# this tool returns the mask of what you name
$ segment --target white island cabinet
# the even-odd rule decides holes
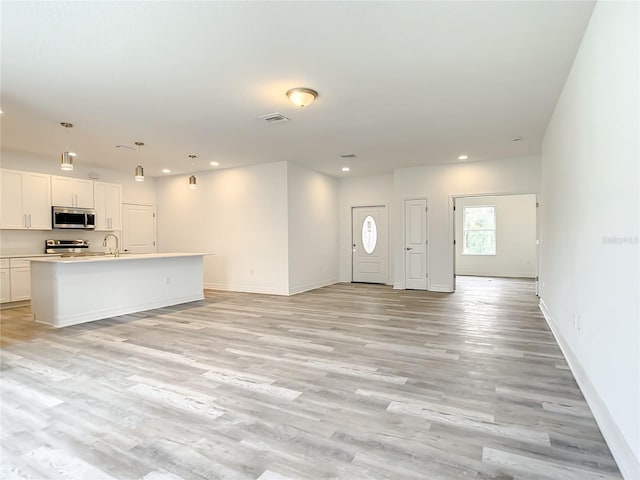
[[[157,254],[124,254],[119,257],[105,256],[54,259],[42,258],[31,259],[31,306],[35,321],[58,327],[62,327],[157,308],[203,299],[203,259],[204,253],[161,253]]]

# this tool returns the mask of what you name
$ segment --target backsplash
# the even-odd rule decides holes
[[[45,248],[44,245],[46,239],[82,239],[89,240],[90,244],[90,251],[98,252],[109,251],[102,246],[104,238],[109,232],[100,232],[84,230],[50,230],[46,231],[30,230],[0,230],[0,256],[5,255],[27,254],[44,253]],[[117,235],[122,245],[121,231],[112,232]],[[114,246],[113,240],[110,240],[109,245]]]

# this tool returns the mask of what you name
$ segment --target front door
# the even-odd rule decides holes
[[[427,290],[427,208],[426,199],[405,200],[405,288],[408,289]]]
[[[149,205],[123,204],[122,209],[122,230],[122,236],[123,252],[134,253],[154,253],[156,250],[156,234],[155,207]]]
[[[358,282],[377,283],[386,284],[388,280],[388,240],[386,208],[382,206],[373,206],[371,207],[352,207],[352,214],[352,282]]]

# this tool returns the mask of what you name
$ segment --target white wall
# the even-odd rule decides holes
[[[308,169],[293,163],[287,163],[288,214],[288,239],[289,293],[293,294],[338,282],[338,179]]]
[[[639,232],[639,133],[639,4],[635,2],[598,2],[544,138],[542,154],[543,182],[541,201],[541,306],[565,354],[608,443],[626,478],[640,479],[640,296],[638,238]]]
[[[429,244],[429,289],[435,291],[453,291],[453,227],[452,210],[450,203],[452,196],[481,194],[537,193],[540,188],[540,159],[536,157],[520,157],[515,158],[465,163],[454,165],[439,165],[397,169],[394,173],[394,186],[391,216],[391,242],[395,267],[395,275],[394,288],[404,288],[404,256],[402,222],[404,200],[414,198],[426,197],[428,202],[427,225],[427,233]]]
[[[68,172],[62,171],[59,167],[59,157],[49,158],[36,155],[3,150],[0,166],[7,169],[36,172],[53,175],[80,178],[89,178],[89,174],[99,177],[99,181],[117,183],[122,185],[122,198],[124,203],[135,203],[152,205],[156,203],[155,178],[147,177],[144,182],[136,182],[133,177],[133,170],[128,174],[113,170],[88,166],[82,163],[81,159],[76,159],[74,171]],[[0,230],[0,254],[43,253],[45,239],[59,239],[82,238],[90,241],[92,251],[103,251],[102,243],[105,232],[57,230],[39,231],[13,230]]]
[[[456,274],[507,277],[535,277],[537,268],[536,251],[536,194],[513,195],[466,197],[456,199],[455,231],[456,241]],[[494,206],[496,217],[496,255],[463,255],[463,226],[464,208],[469,206]]]
[[[350,282],[352,278],[352,222],[351,211],[352,207],[362,206],[385,205],[389,214],[393,192],[393,175],[383,175],[353,178],[347,177],[341,178],[339,182],[339,273],[341,282]],[[388,284],[393,284],[393,267],[390,255],[388,263],[389,267],[389,275]],[[393,235],[389,234],[389,252],[392,252],[391,242],[393,241]]]
[[[240,168],[197,173],[198,189],[188,190],[186,175],[162,178],[157,181],[157,212],[158,252],[182,251],[213,252],[215,256],[205,257],[204,279],[205,287],[226,290],[280,294],[289,294],[288,270],[287,169],[286,161]]]

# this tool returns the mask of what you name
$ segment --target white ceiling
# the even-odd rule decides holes
[[[138,153],[114,147],[144,141],[141,158],[147,176],[159,176],[163,167],[180,173],[210,169],[208,162],[218,161],[221,168],[283,160],[294,161],[332,175],[344,175],[339,168],[348,164],[356,176],[389,172],[398,167],[453,162],[462,154],[470,155],[468,161],[540,154],[541,140],[591,14],[594,2],[448,2],[2,2],[2,149],[46,155],[56,162],[67,143],[61,121],[75,123],[68,136],[70,149],[79,153],[76,162],[133,172]],[[289,103],[284,93],[295,86],[312,87],[320,93],[315,103],[300,110]],[[270,125],[258,117],[277,111],[291,118],[289,123]],[[357,159],[340,159],[345,152],[358,154]],[[198,154],[193,166],[187,155]],[[511,142],[513,136],[522,136],[522,142]]]

